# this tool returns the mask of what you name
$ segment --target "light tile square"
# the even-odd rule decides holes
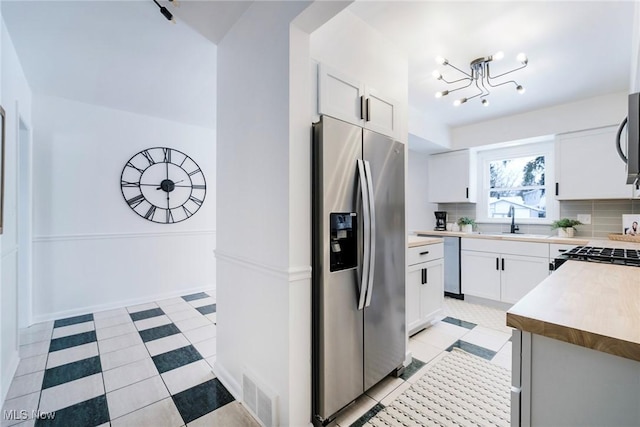
[[[132,320],[128,313],[118,314],[107,318],[95,319],[94,322],[97,330],[128,323],[132,323]]]
[[[117,316],[128,315],[126,308],[116,308],[118,309],[107,310],[94,313],[94,323],[96,320],[100,320],[108,318]]]
[[[19,348],[19,358],[25,358],[44,354],[48,353],[50,341],[40,341],[32,344],[22,345]]]
[[[44,370],[47,362],[47,354],[40,355],[21,359],[15,374],[16,377],[35,372],[39,371]]]
[[[189,342],[183,334],[176,334],[165,337],[159,339],[146,342],[145,344],[147,348],[150,355],[153,356],[183,347],[188,346]]]
[[[203,383],[207,381],[215,378],[210,366],[205,360],[200,360],[166,372],[161,375],[167,387],[172,395],[176,394],[187,389]]]
[[[343,410],[336,418],[336,422],[339,426],[344,427],[350,426],[363,415],[376,405],[377,402],[370,397],[365,394],[356,399],[356,401],[348,407]]]
[[[84,322],[56,328],[53,329],[52,339],[64,337],[94,330],[95,326],[93,321],[87,321],[89,322]]]
[[[35,331],[28,333],[23,330],[20,334],[20,340],[19,338],[20,345],[32,344],[41,341],[50,340],[52,333],[50,329]]]
[[[428,362],[438,355],[442,350],[438,348],[428,344],[422,342],[417,340],[409,341],[409,349],[414,357],[419,360],[426,363]]]
[[[27,419],[32,419],[32,411],[37,410],[40,396],[39,391],[32,393],[17,398],[5,400],[2,411],[3,416],[0,420],[0,425],[4,427],[5,426],[15,425],[24,421],[22,418],[25,414]],[[13,413],[18,414],[17,419],[13,420],[8,419],[5,415],[6,411],[13,411]],[[20,411],[27,411],[23,412]]]
[[[139,331],[171,323],[173,322],[165,315],[161,315],[159,316],[151,317],[146,319],[135,321],[134,323],[136,327]]]
[[[103,371],[116,368],[125,365],[129,363],[147,358],[150,358],[146,348],[143,344],[141,344],[100,355],[101,362]]]
[[[216,354],[216,337],[195,343],[193,345],[203,358],[210,357]]]
[[[213,324],[217,324],[217,313],[213,313],[205,315],[206,318],[210,320]]]
[[[204,298],[195,300],[189,302],[189,304],[195,308],[200,307],[207,305],[215,304],[216,303],[215,299],[214,299],[210,297],[206,297],[208,298]]]
[[[138,332],[128,333],[130,334],[121,335],[107,339],[98,341],[98,346],[101,354],[105,354],[110,352],[137,345],[143,343],[141,338]]]
[[[207,414],[202,416],[187,424],[187,427],[201,427],[222,426],[245,427],[260,427],[260,425],[239,402],[235,401],[223,406]]]
[[[191,343],[194,343],[217,337],[217,329],[216,325],[208,325],[199,328],[187,330],[188,331],[183,332],[184,334]]]
[[[215,376],[215,371],[214,369],[216,360],[216,356],[214,355],[215,356],[208,357],[205,359],[210,366]]]
[[[9,400],[35,392],[41,389],[44,376],[44,371],[39,371],[13,378],[5,399]]]
[[[107,393],[107,399],[110,416],[114,419],[122,416],[169,397],[169,393],[160,376],[158,375],[117,390]]]
[[[509,334],[497,331],[487,328],[481,326],[477,326],[462,338],[465,341],[475,345],[489,349],[496,352],[509,340],[510,336]]]
[[[183,425],[183,421],[172,399],[166,398],[162,400],[118,418],[111,420],[111,427],[132,427],[151,426],[178,427]]]
[[[377,384],[365,392],[367,395],[376,401],[380,401],[390,393],[405,382],[402,378],[398,378],[391,376],[387,376],[381,381]]]
[[[93,375],[87,376],[74,381],[69,382],[43,390],[41,396],[39,410],[43,412],[49,412],[58,410],[90,399],[104,394],[104,387],[101,372]]]
[[[47,369],[59,366],[73,362],[88,358],[93,357],[98,355],[98,346],[96,342],[89,343],[49,353],[49,356],[47,362]]]
[[[117,336],[124,335],[138,331],[137,330],[132,322],[96,330],[97,340],[103,340]]]
[[[191,310],[194,308],[189,304],[181,299],[182,300],[178,303],[173,304],[168,306],[163,306],[161,307],[165,314],[181,312],[182,311]]]
[[[35,332],[47,330],[50,331],[53,329],[54,321],[49,321],[45,322],[42,322],[34,324],[26,328],[21,329],[20,333],[30,334]]]
[[[182,310],[174,312],[167,313],[173,322],[182,321],[188,319],[195,318],[199,318],[202,316],[194,307],[189,307],[189,308]]]
[[[163,300],[157,301],[156,304],[161,308],[167,307],[170,306],[183,303],[186,302],[180,297],[173,297],[175,298],[171,298]]]
[[[138,361],[121,366],[104,372],[103,374],[106,392],[110,392],[115,390],[149,378],[158,375],[158,372],[151,358],[146,358]]]
[[[432,325],[429,330],[443,334],[449,335],[458,339],[470,332],[470,330],[466,328],[441,321]]]
[[[428,328],[410,338],[410,340],[416,340],[433,346],[442,350],[446,349],[458,339],[456,336],[448,334],[440,330],[435,329],[431,328]]]
[[[133,306],[127,307],[127,311],[130,313],[133,313],[147,310],[155,308],[159,308],[157,304],[154,302],[150,302],[152,303],[147,303],[135,305]]]
[[[181,332],[185,332],[192,329],[195,329],[213,324],[207,319],[202,316],[199,313],[197,317],[195,317],[177,321],[174,322]]]

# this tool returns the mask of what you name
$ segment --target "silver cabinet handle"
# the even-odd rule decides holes
[[[374,279],[376,246],[376,227],[375,204],[374,193],[372,179],[372,174],[369,162],[365,160],[364,163],[368,193],[368,197],[370,220],[370,247],[369,256],[370,256],[368,281],[366,301],[365,307],[370,305],[372,296]]]
[[[369,193],[366,188],[367,182],[365,172],[364,160],[358,159],[357,162],[359,188],[361,193],[363,208],[363,221],[364,237],[363,260],[363,265],[361,279],[360,292],[358,304],[358,310],[362,310],[365,306],[365,302],[369,281],[371,250],[370,216],[369,207]]]

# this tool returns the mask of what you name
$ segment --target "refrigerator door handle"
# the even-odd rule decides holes
[[[370,220],[370,246],[369,257],[370,255],[368,282],[365,308],[370,305],[372,296],[375,265],[376,243],[376,226],[374,190],[373,188],[371,168],[369,162],[365,160],[364,165],[367,183],[369,208]]]
[[[360,292],[358,304],[358,310],[362,310],[365,306],[365,301],[369,282],[371,250],[370,216],[369,205],[369,193],[366,189],[367,183],[364,161],[358,158],[357,163],[359,188],[361,193],[363,208],[364,247],[363,250],[363,263],[361,279]]]

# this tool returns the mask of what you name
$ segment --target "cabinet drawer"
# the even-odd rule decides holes
[[[408,249],[407,258],[407,264],[412,265],[437,259],[443,258],[444,254],[443,243],[436,243],[436,244],[414,247]]]

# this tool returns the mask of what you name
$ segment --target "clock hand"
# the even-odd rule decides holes
[[[185,179],[178,181],[173,184],[175,184],[185,181],[183,180]],[[160,187],[157,187],[156,190],[158,190],[162,189],[161,185]]]

